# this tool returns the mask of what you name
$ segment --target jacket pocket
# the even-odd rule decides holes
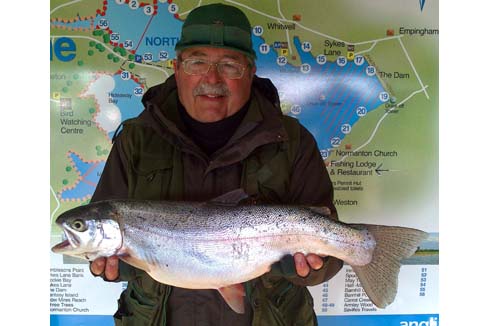
[[[290,164],[288,160],[287,153],[279,144],[270,144],[260,148],[249,158],[245,162],[244,176],[242,178],[242,185],[251,195],[259,195],[261,199],[268,203],[282,203],[289,193],[290,171]]]
[[[253,292],[251,301],[254,309],[254,325],[287,326],[318,326],[317,321],[313,306],[313,299],[306,287],[298,286],[284,280],[267,285],[271,287],[265,287],[259,282]]]
[[[293,285],[287,292],[276,298],[274,304],[277,308],[279,312],[289,320],[288,325],[299,326],[317,326],[317,320],[314,310],[313,299],[307,288],[305,287]]]
[[[130,163],[131,173],[129,174],[128,181],[129,192],[130,198],[154,200],[160,199],[165,197],[168,191],[170,184],[173,171],[173,162],[171,157],[163,157],[151,154],[143,153],[144,154],[135,155],[131,158]]]
[[[155,302],[148,299],[143,296],[133,287],[128,287],[128,289],[123,292],[118,302],[118,310],[114,316],[115,324],[118,326],[137,326],[148,325],[151,319],[151,317],[155,308]]]

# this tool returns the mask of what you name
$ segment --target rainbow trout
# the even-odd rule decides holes
[[[421,241],[428,236],[425,232],[415,229],[392,226],[347,224],[329,219],[326,209],[292,206],[224,205],[213,202],[206,203],[130,200],[111,200],[92,203],[69,210],[59,216],[55,222],[64,230],[66,240],[51,248],[53,252],[90,260],[116,255],[122,260],[145,271],[158,282],[187,289],[217,289],[233,310],[239,313],[244,312],[243,282],[259,277],[270,270],[272,264],[288,254],[301,253],[336,257],[351,265],[369,298],[377,307],[384,308],[395,300],[401,260],[412,255]]]

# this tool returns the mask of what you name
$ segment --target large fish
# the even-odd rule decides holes
[[[90,260],[115,255],[124,261],[145,271],[158,282],[188,289],[217,289],[233,310],[240,313],[244,311],[244,292],[241,283],[258,277],[269,271],[273,263],[279,261],[283,256],[297,252],[336,257],[351,265],[369,298],[377,307],[384,308],[395,300],[401,260],[412,255],[421,241],[428,236],[425,232],[415,229],[391,226],[347,224],[329,219],[327,209],[293,206],[223,205],[221,200],[206,203],[126,200],[112,200],[92,203],[69,210],[60,215],[56,222],[64,231],[66,240],[53,247],[54,252]]]

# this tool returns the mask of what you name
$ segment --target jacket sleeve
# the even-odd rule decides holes
[[[310,132],[305,127],[301,126],[300,133],[300,144],[297,156],[293,164],[292,174],[290,180],[290,192],[288,202],[295,204],[329,207],[331,213],[331,218],[338,220],[337,211],[333,202],[333,186],[315,140]],[[294,262],[291,256],[286,256],[279,262],[272,266],[272,273],[279,272],[287,279],[293,283],[298,285],[309,286],[317,285],[326,281],[333,277],[343,267],[343,261],[333,257],[325,257],[323,267],[317,271],[313,270],[305,277],[301,277],[296,274]]]
[[[91,199],[91,202],[113,199],[124,199],[128,198],[128,186],[127,175],[128,161],[123,149],[121,137],[117,136],[107,160],[103,171],[94,193]],[[120,260],[119,261],[119,277],[111,282],[127,281],[135,277],[135,268],[128,264]],[[106,280],[105,275],[99,275],[105,280]]]
[[[126,199],[128,195],[127,166],[127,160],[121,144],[121,137],[117,137],[112,148],[107,160],[103,171],[94,193],[90,202],[112,199]]]

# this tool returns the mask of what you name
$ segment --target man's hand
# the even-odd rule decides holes
[[[98,258],[91,262],[90,267],[91,272],[96,276],[105,276],[105,280],[112,281],[116,280],[119,276],[119,269],[118,271],[119,263],[119,258],[116,256],[112,256],[107,258],[103,257]]]
[[[314,270],[319,270],[323,265],[323,260],[320,256],[313,254],[309,254],[305,256],[304,254],[300,253],[295,253],[294,256],[295,265],[297,274],[302,277],[306,277],[310,272],[310,268]]]

